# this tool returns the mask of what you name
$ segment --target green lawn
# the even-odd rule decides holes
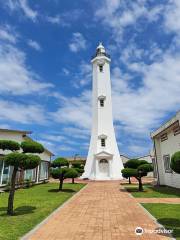
[[[58,207],[84,186],[84,184],[75,184],[67,183],[63,184],[63,192],[57,192],[58,187],[58,183],[46,183],[48,184],[43,184],[26,189],[17,190],[15,194],[15,207],[14,205],[15,212],[15,216],[7,216],[6,212],[8,193],[4,193],[0,195],[0,239],[5,240],[15,240],[22,236],[43,220],[46,217],[54,210]]]
[[[127,190],[129,192],[135,197],[140,198],[176,198],[180,197],[180,189],[172,188],[173,187],[161,186],[155,186],[147,185],[149,184],[144,185],[144,191],[142,192],[138,192],[138,185],[134,184],[131,185],[127,184],[125,185],[123,185]]]
[[[157,220],[160,224],[161,224],[167,229],[173,230],[173,236],[178,240],[180,240],[180,204],[163,204],[157,203],[159,204],[153,203],[144,203],[146,204],[142,204]]]

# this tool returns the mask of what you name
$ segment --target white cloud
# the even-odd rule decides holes
[[[87,85],[91,82],[92,78],[92,67],[90,63],[85,63],[87,62],[82,61],[79,66],[79,68],[77,72],[74,77],[72,82],[73,86],[77,88],[86,86]]]
[[[17,40],[18,36],[16,32],[15,33],[14,29],[13,29],[8,25],[4,25],[6,26],[0,26],[0,40],[6,41],[10,43],[15,44]]]
[[[97,21],[101,20],[105,27],[107,27],[111,29],[113,34],[116,41],[116,42],[120,42],[122,39],[124,31],[125,28],[129,26],[135,25],[140,18],[144,18],[148,21],[151,22],[156,21],[159,17],[163,9],[163,5],[156,5],[153,7],[149,8],[147,5],[147,1],[141,0],[132,1],[130,5],[126,0],[112,0],[114,1],[105,0],[96,11],[95,14],[95,18]]]
[[[57,112],[52,113],[52,116],[55,121],[66,124],[72,124],[77,127],[79,127],[83,129],[89,129],[91,125],[91,102],[90,104],[91,97],[91,93],[88,91],[84,91],[82,95],[77,97],[71,97],[73,98],[68,97],[64,98],[64,102],[60,103],[63,105],[57,110]]]
[[[10,125],[8,124],[0,124],[0,129],[10,129]]]
[[[142,156],[144,154],[149,154],[149,152],[147,152],[147,148],[141,145],[133,145],[133,144],[128,147],[128,148],[131,153],[132,154],[138,156]],[[149,150],[150,152],[150,149]]]
[[[35,22],[37,18],[38,14],[38,12],[32,9],[29,5],[28,0],[5,0],[3,4],[7,6],[11,11],[22,11],[26,17],[30,19]]]
[[[62,23],[64,24],[63,21],[59,15],[55,15],[57,16],[47,16],[46,18],[47,22],[54,24],[58,24],[58,25]]]
[[[73,36],[71,41],[69,45],[70,50],[73,52],[77,52],[81,50],[85,50],[87,46],[87,45],[86,41],[84,37],[81,33],[77,32],[73,33]]]
[[[47,123],[47,120],[45,112],[42,107],[43,106],[37,105],[33,105],[23,104],[11,101],[0,100],[0,110],[1,108],[0,115],[0,120],[9,121],[18,122],[22,124],[28,124],[35,123],[40,124],[42,125]]]
[[[65,135],[71,137],[78,139],[88,139],[90,136],[90,130],[87,125],[87,128],[70,127],[64,127],[62,130]]]
[[[180,28],[180,17],[179,19],[180,13],[180,1],[178,0],[170,0],[168,5],[167,6],[166,11],[164,13],[164,24],[166,28],[167,31],[171,31],[175,32],[179,34]]]
[[[63,68],[62,71],[64,75],[68,76],[70,73],[70,72],[67,68]]]
[[[124,84],[124,88],[118,88],[117,84],[114,85],[113,92],[113,104],[114,114],[115,120],[119,121],[123,126],[124,131],[128,131],[130,133],[138,133],[142,135],[147,136],[150,130],[159,126],[162,119],[169,112],[174,111],[178,109],[180,104],[180,97],[178,89],[180,89],[180,71],[179,67],[180,61],[180,56],[173,57],[169,54],[165,54],[162,60],[158,62],[155,62],[150,65],[142,65],[137,63],[137,68],[135,69],[142,74],[142,81],[139,88],[133,89],[129,85]],[[124,82],[123,77],[119,76],[119,82]],[[115,81],[117,83],[117,75]]]
[[[63,152],[70,151],[76,151],[76,149],[70,146],[66,145],[61,145],[60,144],[59,149],[61,152],[65,151]]]
[[[26,16],[27,17],[34,21],[36,20],[38,14],[37,11],[33,10],[30,6],[29,7],[28,0],[19,0],[20,6]]]
[[[48,83],[44,83],[40,81],[40,77],[35,73],[27,66],[25,62],[26,60],[26,56],[23,52],[16,48],[9,45],[0,45],[0,93],[3,94],[23,95],[25,94],[38,93],[42,94],[43,92],[48,91],[49,88],[53,87],[53,85]]]
[[[42,49],[39,43],[33,40],[29,39],[27,42],[28,45],[32,48],[38,51],[41,51]]]
[[[18,2],[20,1],[16,0],[5,0],[7,1],[3,1],[3,4],[6,6],[12,11],[16,10],[18,8],[19,4]]]
[[[54,135],[56,134],[52,135],[54,134],[41,134],[41,137],[46,140],[48,140],[54,142],[60,142],[65,140],[65,137],[61,135],[56,135],[58,134]]]

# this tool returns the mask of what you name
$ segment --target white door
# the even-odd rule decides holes
[[[99,173],[100,177],[109,177],[109,164],[107,160],[105,159],[101,159],[99,162]]]

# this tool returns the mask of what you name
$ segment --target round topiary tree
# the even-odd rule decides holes
[[[171,162],[170,166],[173,171],[180,174],[180,151],[179,151],[175,153],[174,153],[171,158]]]
[[[23,151],[22,153],[18,152],[14,152],[7,154],[4,158],[7,164],[11,166],[13,166],[13,170],[11,178],[11,184],[9,193],[8,204],[7,214],[9,215],[13,215],[14,193],[15,195],[15,185],[17,172],[20,170],[32,169],[36,168],[39,164],[41,159],[38,155],[28,154],[26,153],[41,153],[44,151],[44,147],[40,144],[32,141],[27,141],[28,142],[26,145],[26,141],[23,142],[21,143],[21,147]],[[17,148],[16,146],[16,150],[18,150]]]
[[[10,140],[0,140],[0,149],[5,150],[16,151],[20,149],[20,144],[17,142]]]
[[[74,178],[78,177],[80,169],[78,168],[69,168],[69,163],[65,158],[61,158],[59,157],[52,162],[51,167],[51,176],[55,179],[59,179],[60,183],[59,184],[59,191],[61,191],[63,186],[63,183],[64,179],[68,178],[72,178],[72,183],[74,183]]]
[[[25,140],[27,141],[23,141],[21,144],[21,148],[23,149],[23,153],[39,153],[39,154],[43,152],[44,152],[44,148],[43,145],[37,142],[30,140]]]
[[[130,185],[131,183],[131,177],[132,177],[134,173],[134,169],[130,168],[125,168],[120,172],[122,172],[122,176],[127,179],[128,179],[129,183]]]
[[[62,191],[63,183],[63,182],[65,178],[64,176],[66,172],[67,172],[69,168],[65,167],[66,168],[57,168],[51,169],[51,175],[54,179],[58,179],[59,181],[59,191]]]
[[[79,175],[78,171],[77,170],[73,168],[69,168],[64,175],[64,178],[72,178],[72,182],[74,185],[74,178],[78,177]]]
[[[143,191],[142,177],[145,176],[147,176],[147,173],[153,171],[153,169],[152,164],[151,164],[144,160],[143,160],[134,159],[127,161],[125,167],[121,172],[123,177],[127,178],[134,177],[138,180],[139,186],[139,191]]]
[[[76,170],[78,172],[78,176],[81,176],[84,171],[84,164],[80,161],[75,161],[70,164],[72,164],[72,168]]]
[[[51,167],[55,168],[59,167],[57,168],[66,167],[64,166],[68,167],[69,165],[69,163],[67,159],[60,157],[57,158],[51,163]]]
[[[56,158],[51,164],[51,176],[55,179],[59,179],[60,183],[59,184],[59,191],[61,191],[62,190],[63,182],[65,178],[65,176],[64,176],[66,172],[69,168],[68,169],[69,163],[67,160],[67,159],[59,157],[60,158]]]

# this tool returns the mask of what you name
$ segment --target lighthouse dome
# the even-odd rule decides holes
[[[96,53],[99,54],[104,54],[106,52],[104,46],[103,47],[102,42],[100,42],[96,49]]]
[[[104,56],[110,59],[110,55],[106,53],[105,47],[103,46],[102,42],[100,42],[96,49],[96,51],[95,55],[92,56],[92,60],[95,58],[100,56],[100,57]]]
[[[102,42],[100,42],[96,49],[97,53],[105,53],[106,52],[104,46],[103,47]]]

